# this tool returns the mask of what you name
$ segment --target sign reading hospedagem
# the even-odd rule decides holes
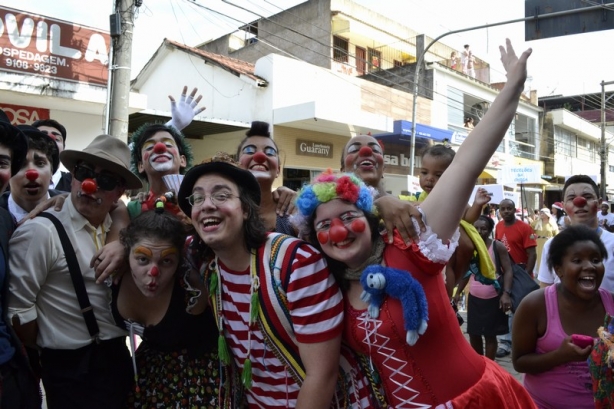
[[[333,145],[316,141],[296,139],[296,155],[309,156],[313,156],[329,158],[333,158]]]
[[[0,6],[0,70],[38,75],[54,79],[59,79],[107,86],[110,39],[108,32]]]

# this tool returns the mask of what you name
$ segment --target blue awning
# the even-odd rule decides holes
[[[411,144],[412,121],[398,120],[393,122],[393,133],[388,133],[373,135],[375,138],[383,140],[384,142],[404,144]],[[454,131],[443,129],[421,124],[416,124],[416,139],[417,143],[423,142],[428,139],[438,142],[442,142],[445,140],[451,140],[454,133]]]

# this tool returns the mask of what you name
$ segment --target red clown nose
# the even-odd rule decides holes
[[[360,148],[359,152],[359,156],[362,157],[370,156],[374,153],[373,152],[371,148],[367,146],[364,146]]]
[[[331,224],[330,233],[330,238],[333,243],[337,243],[341,242],[347,238],[348,232],[340,219],[337,218],[332,220]]]
[[[578,196],[574,198],[572,202],[573,202],[574,206],[578,207],[582,207],[586,206],[587,202],[587,201],[584,197],[580,196]]]
[[[81,187],[83,193],[90,195],[95,193],[98,189],[97,184],[95,180],[90,178],[86,178],[88,179],[83,180]]]
[[[28,169],[25,173],[25,177],[30,181],[35,181],[39,176],[39,172],[34,169]]]
[[[167,152],[167,149],[165,144],[161,142],[158,142],[154,145],[153,152],[157,154],[162,154]]]
[[[157,266],[153,266],[151,269],[149,274],[153,277],[157,277],[159,274],[159,270]]]
[[[261,164],[265,162],[266,162],[267,158],[265,154],[262,152],[258,152],[253,155],[253,160],[257,163]]]

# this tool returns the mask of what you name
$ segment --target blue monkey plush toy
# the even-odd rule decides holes
[[[406,342],[411,346],[415,345],[420,335],[424,334],[427,328],[428,308],[426,297],[421,285],[409,272],[379,265],[371,265],[364,270],[360,279],[363,289],[361,300],[369,304],[368,313],[373,318],[378,318],[381,306],[386,295],[399,299],[402,304],[406,333]]]

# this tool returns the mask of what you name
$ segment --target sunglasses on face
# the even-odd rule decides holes
[[[82,182],[86,179],[95,179],[99,188],[106,191],[110,191],[114,190],[118,186],[123,183],[114,176],[110,174],[104,173],[95,173],[94,170],[82,165],[76,165],[74,169],[74,176],[78,181]]]

